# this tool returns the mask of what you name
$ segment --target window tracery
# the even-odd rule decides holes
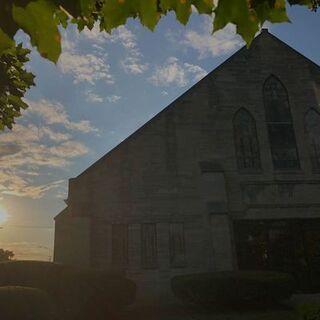
[[[233,122],[234,129],[235,145],[237,161],[239,169],[260,169],[260,154],[255,121],[251,114],[245,109],[241,108],[235,115]]]
[[[297,169],[300,167],[292,119],[290,107],[286,88],[283,85],[275,76],[270,76],[266,81],[263,90],[264,102],[267,126],[268,130],[270,145],[274,168],[277,169]]]

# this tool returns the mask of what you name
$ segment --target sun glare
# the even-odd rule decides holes
[[[7,210],[2,207],[0,207],[0,224],[2,224],[6,222],[7,222],[9,214],[8,216]]]

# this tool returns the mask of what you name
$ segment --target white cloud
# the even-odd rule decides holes
[[[102,103],[106,101],[110,103],[117,103],[121,98],[121,96],[115,95],[114,95],[103,97],[89,90],[85,92],[86,98],[86,99],[88,102],[95,103]]]
[[[28,114],[33,114],[39,117],[43,120],[45,124],[50,125],[55,124],[62,125],[65,129],[74,130],[84,133],[94,132],[99,131],[91,125],[89,121],[85,120],[77,121],[71,121],[66,111],[65,110],[63,105],[59,103],[46,100],[34,101],[27,101],[27,102],[30,106],[27,111]]]
[[[30,107],[24,112],[24,120],[28,120],[28,124],[19,123],[14,126],[12,131],[7,130],[0,135],[0,194],[28,197],[36,199],[41,197],[50,190],[55,189],[59,190],[64,181],[56,179],[50,182],[45,183],[37,182],[37,177],[41,168],[49,168],[64,169],[70,164],[72,159],[84,155],[88,153],[88,148],[82,143],[76,140],[73,136],[73,132],[86,133],[95,132],[98,130],[91,126],[90,122],[86,120],[78,121],[71,121],[67,113],[62,105],[56,102],[43,100],[39,101],[27,101]],[[36,121],[40,125],[35,125]]]
[[[74,83],[87,82],[94,85],[96,81],[104,81],[109,84],[114,84],[114,79],[111,70],[110,64],[107,63],[107,54],[101,54],[101,49],[95,48],[97,50],[85,54],[81,52],[80,41],[84,38],[82,35],[87,37],[91,34],[87,32],[80,33],[74,28],[71,27],[62,31],[62,45],[63,49],[58,62],[58,66],[64,74],[69,74],[74,78]]]
[[[109,96],[106,98],[109,103],[117,103],[121,98],[120,96],[116,95],[111,95],[113,96]]]
[[[80,54],[66,51],[61,54],[58,64],[62,72],[66,74],[71,74],[74,79],[74,83],[87,82],[94,85],[96,81],[102,80],[109,84],[114,84],[114,79],[110,71],[110,65],[106,63],[104,59],[93,54]]]
[[[199,59],[212,56],[213,57],[224,55],[234,51],[243,45],[244,43],[240,36],[235,33],[235,25],[229,24],[223,29],[216,32],[212,35],[212,18],[209,17],[205,19],[202,28],[200,32],[192,30],[186,31],[183,36],[182,44],[195,50],[199,53]]]
[[[200,66],[187,63],[182,63],[175,57],[170,57],[163,66],[157,66],[153,74],[149,79],[153,83],[157,86],[165,86],[176,85],[180,87],[185,86],[191,82],[197,82],[208,73],[202,68]]]
[[[127,57],[121,61],[121,64],[125,72],[133,74],[141,74],[148,70],[149,66],[148,64],[144,64],[140,62],[140,58],[137,56],[132,55]]]
[[[65,141],[70,139],[71,137],[72,136],[68,133],[56,131],[52,129],[49,127],[42,127],[38,129],[41,135],[43,135],[47,136],[50,140],[58,142],[61,141]]]
[[[101,96],[95,93],[90,90],[89,90],[85,92],[86,97],[86,101],[92,103],[102,103],[104,100],[105,99]]]
[[[129,30],[125,26],[121,26],[116,30],[112,36],[112,41],[116,42],[120,42],[127,51],[127,56],[120,62],[125,72],[135,74],[141,74],[148,70],[148,64],[142,62],[143,56],[138,46],[136,36]]]
[[[68,141],[61,144],[54,146],[50,148],[49,149],[50,154],[54,155],[55,156],[66,158],[72,158],[80,156],[87,153],[88,152],[88,148],[83,144],[79,142],[75,141]]]
[[[61,183],[65,183],[65,181],[64,180],[60,180],[52,182],[48,184],[45,184],[36,186],[28,184],[29,183],[25,180],[21,179],[15,179],[12,181],[5,181],[5,186],[2,186],[5,188],[0,192],[4,195],[12,195],[20,197],[28,197],[34,199],[38,199],[42,197],[45,193],[53,189],[58,188],[59,188]],[[3,180],[4,176],[0,174],[0,178],[2,182]]]
[[[142,74],[148,70],[148,64],[143,62],[143,56],[138,46],[137,39],[134,33],[125,26],[121,26],[114,30],[111,35],[104,32],[100,32],[97,23],[91,31],[85,28],[82,33],[85,38],[93,42],[98,50],[103,49],[102,45],[105,45],[109,43],[119,43],[125,50],[125,56],[122,60],[120,64],[125,72],[135,74]]]

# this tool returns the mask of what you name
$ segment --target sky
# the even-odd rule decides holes
[[[172,13],[161,20],[155,32],[150,32],[134,20],[108,34],[99,32],[97,28],[79,33],[73,25],[62,31],[63,53],[56,65],[40,57],[36,50],[32,50],[31,59],[27,66],[36,76],[36,85],[27,94],[25,99],[30,106],[18,120],[12,131],[6,130],[0,133],[0,248],[13,250],[17,259],[53,260],[54,218],[66,205],[68,179],[76,176],[114,147],[244,45],[242,39],[235,34],[235,28],[231,25],[212,35],[212,21],[210,17],[193,14],[187,27],[180,25]],[[316,63],[320,65],[320,13],[313,13],[303,8],[288,8],[292,23],[268,25],[270,32]],[[30,47],[29,39],[20,31],[15,39]]]

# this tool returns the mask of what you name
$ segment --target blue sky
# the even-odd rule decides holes
[[[48,260],[52,258],[53,237],[54,229],[53,217],[65,207],[63,199],[67,198],[67,179],[76,176],[133,132],[227,58],[244,45],[240,37],[234,34],[234,27],[230,25],[212,36],[211,31],[212,22],[210,18],[193,14],[187,27],[181,26],[175,19],[172,13],[161,20],[155,32],[150,32],[135,21],[130,21],[126,26],[118,28],[111,35],[99,33],[97,29],[80,33],[72,26],[63,31],[63,52],[57,66],[43,59],[33,49],[28,67],[36,74],[36,86],[29,91],[26,97],[30,107],[17,122],[12,132],[7,131],[0,134],[0,198],[0,223],[2,215],[8,215],[0,230],[0,247],[14,250],[18,258]],[[318,64],[320,64],[320,45],[318,32],[320,28],[320,15],[301,8],[289,8],[289,13],[292,23],[269,26],[269,31]],[[28,39],[20,32],[16,38],[28,45]]]

